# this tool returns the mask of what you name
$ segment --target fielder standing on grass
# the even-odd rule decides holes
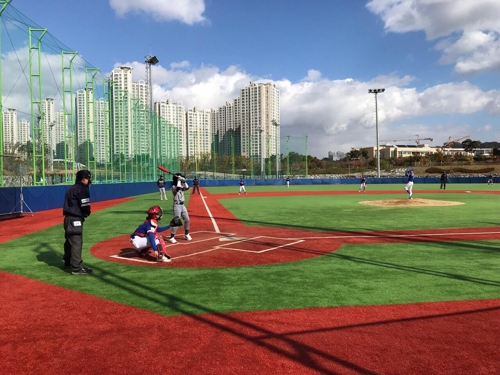
[[[245,194],[246,195],[247,194],[245,186],[245,182],[243,178],[241,178],[239,182],[239,194],[238,192],[239,196],[243,191]]]
[[[362,177],[360,183],[359,191],[357,192],[366,192],[366,178],[364,177]]]
[[[164,176],[160,176],[157,182],[157,185],[159,189],[160,195],[160,200],[168,200],[167,196],[166,195],[165,186],[166,182],[163,177]]]
[[[290,177],[288,177],[290,176],[286,177],[286,185],[288,189],[290,185]]]
[[[86,170],[77,171],[75,184],[66,191],[63,206],[64,224],[65,238],[63,259],[65,268],[71,267],[72,275],[84,275],[92,273],[92,269],[83,265],[82,257],[83,235],[83,224],[86,218],[91,214],[90,197],[90,192],[89,187],[92,182],[92,176],[90,171]]]
[[[184,237],[187,241],[191,241],[193,239],[189,233],[190,227],[190,220],[188,212],[184,204],[185,199],[184,195],[184,191],[189,190],[189,186],[186,181],[185,177],[179,173],[173,175],[172,192],[174,197],[173,202],[173,211],[174,217],[179,217],[183,219],[185,232]],[[174,244],[178,243],[175,237],[178,227],[171,227],[171,234],[168,242]]]
[[[412,192],[414,181],[414,171],[412,170],[408,170],[406,173],[406,174],[408,178],[406,186],[405,184],[405,189],[406,191],[409,195],[408,199],[412,199]]]
[[[448,181],[448,177],[446,172],[443,172],[440,178],[440,189],[446,190],[446,185]]]

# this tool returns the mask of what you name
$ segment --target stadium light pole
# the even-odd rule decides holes
[[[147,77],[147,82],[149,86],[150,100],[150,110],[151,132],[152,149],[153,173],[153,178],[156,179],[157,163],[157,131],[155,121],[154,111],[153,104],[154,106],[153,95],[151,66],[156,64],[160,62],[157,57],[153,55],[148,55],[145,60]]]
[[[368,93],[373,93],[375,98],[375,114],[376,136],[376,148],[377,168],[377,177],[380,178],[380,156],[379,139],[378,118],[378,108],[377,95],[384,92],[386,88],[380,88],[378,89],[370,89],[369,88]]]
[[[279,128],[280,124],[277,121],[273,120],[272,121],[272,122],[276,129],[275,128],[275,132],[276,152],[276,176],[277,180],[279,177],[279,166],[280,158],[281,154],[280,153],[278,144],[279,136]]]
[[[263,146],[262,135],[264,131],[263,127],[259,127],[258,130],[260,134],[260,139],[259,143],[260,149],[260,155],[261,173],[261,178],[263,177],[265,172],[264,163],[264,150]]]

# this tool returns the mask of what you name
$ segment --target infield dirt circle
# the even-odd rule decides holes
[[[463,202],[451,201],[445,201],[428,199],[418,198],[411,199],[398,199],[386,200],[366,201],[362,201],[358,203],[366,205],[385,207],[404,206],[412,207],[425,206],[450,206],[463,205]]]

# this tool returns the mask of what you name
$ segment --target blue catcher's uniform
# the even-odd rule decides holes
[[[164,231],[171,228],[169,226],[159,227],[157,220],[153,219],[148,219],[141,224],[140,224],[134,232],[130,237],[130,241],[136,249],[140,249],[148,247],[151,247],[154,251],[158,251],[159,240],[156,235],[156,233]]]

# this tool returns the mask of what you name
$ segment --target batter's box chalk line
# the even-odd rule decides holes
[[[251,253],[260,254],[276,250],[297,244],[306,241],[303,239],[292,241],[288,239],[279,239],[282,240],[286,240],[287,242],[283,244],[274,246],[273,247],[269,247],[265,249],[259,250],[244,249],[236,247],[231,247],[231,245],[246,243],[259,242],[259,239],[277,239],[276,237],[262,236],[257,236],[250,238],[241,238],[241,239],[228,244],[214,246],[214,250],[227,250],[239,252],[244,252]]]

